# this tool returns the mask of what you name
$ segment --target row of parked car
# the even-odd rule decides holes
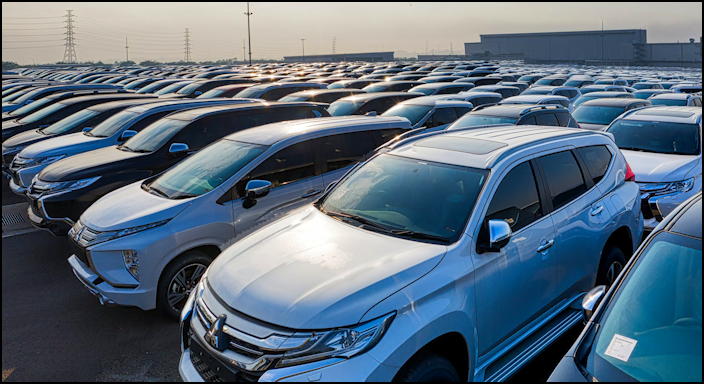
[[[618,302],[617,290],[630,286],[623,270],[632,275],[666,231],[673,260],[657,273],[671,273],[672,285],[662,287],[686,300],[676,308],[648,307],[662,314],[659,327],[690,327],[665,330],[638,345],[651,345],[701,331],[701,299],[690,301],[692,287],[702,283],[693,258],[675,269],[687,249],[701,268],[701,225],[688,214],[701,196],[701,74],[667,70],[524,65],[516,62],[269,64],[229,67],[202,66],[95,69],[25,69],[3,79],[3,170],[14,192],[27,197],[32,224],[69,237],[73,255],[67,260],[77,278],[101,303],[159,310],[181,320],[181,376],[187,380],[226,381],[321,380],[423,381],[504,380],[583,318],[579,302],[591,313],[609,286],[608,301]],[[660,361],[655,347],[632,348],[656,323],[643,321],[642,326],[599,332],[595,311],[592,332],[605,338],[593,356],[573,349],[556,372],[579,373],[580,380],[629,378],[641,380],[702,378],[693,344],[672,345],[693,377]],[[676,241],[678,234],[699,239],[699,247]],[[687,275],[685,284],[674,280],[675,272]],[[678,216],[690,217],[674,231]],[[654,231],[638,251],[644,232]]]

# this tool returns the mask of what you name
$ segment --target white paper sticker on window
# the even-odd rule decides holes
[[[630,356],[636,345],[637,340],[632,339],[615,333],[612,339],[605,352],[605,355],[627,362],[629,360]]]

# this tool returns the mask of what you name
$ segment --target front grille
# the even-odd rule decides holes
[[[649,204],[648,199],[647,197],[641,199],[641,209],[643,216],[644,219],[647,220],[653,218],[654,216]]]
[[[210,355],[195,339],[191,339],[190,354],[191,361],[199,375],[207,382],[257,382],[263,373],[260,374],[248,372],[229,367],[218,359]]]

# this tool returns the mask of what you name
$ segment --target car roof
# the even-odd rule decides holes
[[[312,89],[304,90],[292,93],[286,96],[315,95],[325,94],[332,93],[344,93],[348,92],[359,93],[366,93],[363,90],[354,88],[323,88],[319,89]]]
[[[632,94],[626,91],[597,91],[595,92],[591,92],[583,95],[581,96],[585,96],[589,98],[598,97],[607,97],[611,96],[616,97],[624,95],[628,95]]]
[[[62,100],[63,101],[58,102],[64,105],[70,105],[84,102],[89,101],[98,101],[102,100],[111,101],[122,99],[146,99],[148,98],[153,99],[155,96],[146,94],[124,93],[108,93],[106,94],[95,94],[83,96],[74,97]]]
[[[635,103],[640,103],[647,102],[646,100],[635,98],[617,98],[599,98],[587,101],[582,104],[584,106],[602,106],[619,107],[623,107],[628,106]]]
[[[264,145],[271,145],[289,138],[309,134],[315,132],[327,132],[354,131],[376,129],[390,129],[395,128],[412,129],[410,122],[403,117],[389,116],[339,116],[337,117],[324,117],[277,122],[263,125],[231,134],[226,139]]]
[[[438,89],[449,87],[467,87],[469,83],[453,82],[444,82],[424,83],[420,82],[418,83],[420,84],[413,88],[433,89],[438,88],[440,88]]]
[[[128,98],[124,100],[118,100],[102,103],[88,107],[87,109],[98,112],[103,112],[111,110],[117,108],[127,108],[131,106],[134,106],[158,102],[159,98],[154,97],[146,98]]]
[[[489,169],[505,157],[517,151],[543,142],[591,135],[604,137],[604,140],[610,140],[606,133],[573,128],[530,125],[505,125],[499,126],[434,132],[430,134],[414,136],[390,147],[388,153],[406,157],[484,169]]]
[[[215,114],[242,110],[267,108],[271,107],[292,106],[321,106],[324,104],[309,102],[256,102],[252,103],[246,103],[223,105],[202,107],[174,113],[164,118],[182,120],[187,121],[191,121]]]
[[[423,96],[409,99],[397,104],[398,105],[421,105],[428,106],[451,107],[468,107],[473,105],[469,102],[458,99],[452,99],[437,97],[438,96],[448,96],[446,95],[433,95],[429,96]]]
[[[375,92],[371,93],[366,93],[348,96],[342,98],[337,101],[365,102],[376,99],[386,97],[390,97],[410,95],[425,96],[424,94],[417,92]]]
[[[521,95],[509,97],[500,101],[500,104],[520,103],[523,104],[533,104],[545,101],[554,100],[558,100],[569,101],[569,99],[563,96],[557,95],[545,95],[536,94],[532,95]]]
[[[664,93],[658,93],[649,98],[650,99],[661,99],[682,100],[686,100],[691,97],[695,96],[695,94],[685,93],[666,92]]]
[[[471,112],[472,114],[476,114],[496,116],[518,117],[534,108],[539,109],[546,109],[547,105],[533,104],[499,104],[497,105],[493,105],[480,109]],[[550,107],[556,107],[553,109],[564,110],[564,108],[560,108],[556,105],[550,105]]]
[[[679,123],[689,123],[691,124],[700,122],[702,115],[702,107],[672,106],[657,106],[635,111],[623,117],[623,119],[646,121],[657,121]]]
[[[251,102],[260,102],[256,99],[238,98],[209,98],[207,99],[185,99],[167,100],[159,99],[159,101],[129,108],[129,111],[139,113],[144,113],[152,110],[167,109],[174,106],[174,109],[188,108],[190,106],[197,106],[201,105],[203,106],[227,104],[233,104]]]

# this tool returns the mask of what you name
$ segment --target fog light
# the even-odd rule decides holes
[[[123,250],[122,252],[124,263],[127,269],[130,273],[135,279],[139,280],[139,263],[140,261],[136,251],[132,250]]]

